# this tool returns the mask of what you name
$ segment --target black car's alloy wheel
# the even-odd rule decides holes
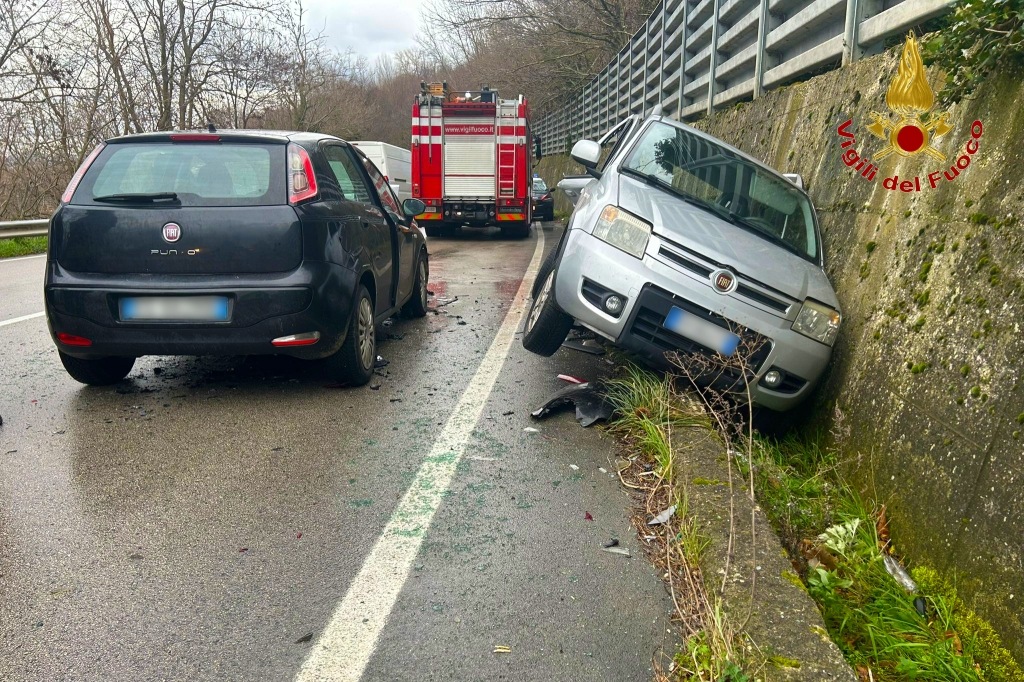
[[[102,386],[116,383],[124,379],[133,368],[136,358],[132,357],[77,358],[58,351],[61,362],[70,376],[77,381],[84,384],[95,386]]]
[[[359,285],[351,315],[345,341],[342,346],[336,353],[325,360],[332,376],[340,382],[356,386],[366,385],[372,376],[376,357],[376,339],[374,317],[374,301],[365,286]]]
[[[414,288],[411,296],[407,303],[403,306],[402,311],[406,316],[415,318],[425,316],[427,311],[428,297],[427,285],[429,273],[428,258],[424,251],[418,259],[416,266]]]

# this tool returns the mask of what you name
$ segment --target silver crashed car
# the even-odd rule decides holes
[[[571,151],[574,159],[585,167],[591,178],[563,180],[560,184],[577,203],[561,242],[549,255],[539,272],[523,338],[525,348],[546,357],[557,350],[575,323],[657,363],[664,363],[667,351],[716,358],[725,369],[707,383],[726,381],[734,392],[745,371],[754,403],[776,411],[787,411],[807,397],[828,364],[841,321],[838,299],[823,269],[822,246],[814,209],[798,177],[789,178],[709,135],[658,114],[647,118],[629,117],[598,142],[580,140]]]

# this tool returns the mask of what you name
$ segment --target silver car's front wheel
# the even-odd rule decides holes
[[[555,270],[555,257],[548,257],[538,274],[538,281],[543,283],[535,290],[534,300],[528,315],[523,337],[523,345],[527,350],[546,357],[554,354],[562,344],[572,326],[573,319],[558,308],[554,294]]]
[[[554,273],[550,272],[544,282],[535,300],[534,300],[530,310],[527,322],[527,330],[530,331],[535,327],[543,309],[549,299],[554,279]]]

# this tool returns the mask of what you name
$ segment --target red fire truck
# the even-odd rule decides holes
[[[528,104],[523,96],[513,99],[501,99],[497,91],[484,87],[480,92],[450,93],[446,83],[421,83],[421,92],[416,96],[412,111],[412,196],[423,201],[427,208],[416,220],[426,227],[427,235],[435,236],[462,225],[481,226],[496,223],[506,235],[518,237],[528,237],[532,218],[531,183],[531,138],[528,119]]]

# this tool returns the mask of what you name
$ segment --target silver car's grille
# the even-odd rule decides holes
[[[758,303],[784,315],[788,314],[791,307],[795,302],[783,293],[751,278],[743,273],[735,272],[740,281],[736,293],[740,296]],[[663,243],[659,248],[658,255],[663,259],[676,266],[680,267],[703,277],[709,277],[714,270],[725,266],[709,260],[690,249],[677,244],[668,245]],[[760,288],[754,288],[751,284],[755,285]]]

